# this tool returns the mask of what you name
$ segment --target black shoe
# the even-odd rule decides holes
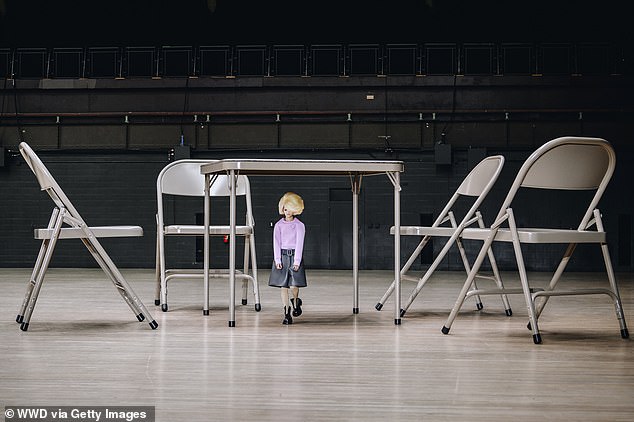
[[[290,307],[286,307],[285,305],[284,310],[284,318],[282,322],[283,325],[288,325],[292,324],[291,309]]]
[[[302,302],[301,298],[297,298],[296,303],[295,302],[294,298],[290,299],[293,309],[292,315],[296,317],[300,316],[302,314],[302,310],[301,308]]]

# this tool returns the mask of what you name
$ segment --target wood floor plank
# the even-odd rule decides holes
[[[362,271],[360,277],[360,314],[353,316],[351,271],[309,270],[309,286],[301,290],[304,313],[290,326],[283,326],[279,290],[266,286],[267,272],[261,271],[261,312],[256,312],[251,303],[236,306],[236,328],[228,328],[227,285],[219,280],[212,284],[211,315],[202,316],[202,284],[196,281],[173,281],[169,290],[169,313],[154,306],[154,270],[130,269],[121,270],[160,325],[153,331],[145,322],[140,324],[99,269],[49,269],[28,332],[22,332],[14,320],[23,297],[30,269],[0,269],[0,402],[5,405],[74,406],[156,406],[156,421],[384,421],[452,421],[459,420],[492,421],[525,420],[574,421],[630,421],[634,412],[634,351],[631,340],[621,340],[613,308],[607,297],[576,297],[552,298],[540,321],[544,344],[535,345],[526,326],[526,310],[521,296],[510,296],[514,316],[506,317],[499,297],[484,297],[484,310],[477,311],[472,300],[465,304],[448,336],[440,332],[464,278],[464,273],[438,272],[425,287],[398,327],[393,324],[393,302],[389,299],[380,313],[373,307],[391,281],[391,271]],[[626,319],[634,325],[634,274],[618,274]],[[597,273],[568,274],[563,282],[587,287]],[[514,273],[502,274],[508,287],[518,282]],[[548,274],[535,273],[530,275],[546,285]],[[414,283],[403,282],[403,295],[406,299]]]

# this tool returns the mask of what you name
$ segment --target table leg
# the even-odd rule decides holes
[[[401,320],[400,312],[401,306],[401,288],[400,284],[401,280],[400,265],[400,188],[400,172],[393,172],[394,190],[394,239],[394,269],[395,291],[395,320],[394,318],[395,325],[401,325]]]
[[[230,245],[229,254],[229,290],[230,294],[229,301],[229,319],[228,323],[229,327],[235,327],[235,251],[236,229],[236,179],[235,170],[230,170],[229,174],[230,180],[230,224],[229,247]]]
[[[355,175],[352,181],[353,203],[353,219],[352,223],[353,227],[353,290],[354,288],[353,297],[353,314],[359,314],[359,288],[358,273],[359,269],[358,260],[359,238],[358,211],[358,204],[361,180],[361,176]]]
[[[203,315],[209,315],[209,266],[210,242],[209,235],[210,213],[210,174],[205,174],[204,199],[204,254],[203,277],[204,302],[203,309]]]
[[[354,290],[354,296],[352,307],[352,314],[359,314],[359,193],[361,190],[361,176],[355,175],[352,184],[352,283]]]

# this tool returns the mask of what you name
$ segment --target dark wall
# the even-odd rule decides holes
[[[109,224],[138,224],[144,228],[144,238],[104,239],[104,245],[120,267],[153,267],[155,249],[156,176],[169,159],[167,151],[163,153],[131,152],[116,154],[41,152],[40,156],[87,222],[92,225]],[[271,224],[277,220],[277,201],[285,191],[294,190],[304,197],[306,208],[301,218],[307,224],[306,263],[311,268],[349,268],[351,207],[349,181],[345,178],[251,177],[256,224],[258,266],[268,268],[272,259],[271,242]],[[3,240],[0,244],[0,265],[4,267],[28,267],[33,265],[39,245],[33,238],[33,228],[45,226],[53,204],[47,195],[39,191],[34,176],[18,156],[10,156],[0,171],[0,207],[3,217],[0,221]],[[332,158],[356,158],[403,159],[406,171],[402,176],[402,225],[427,223],[434,218],[474,162],[467,150],[454,148],[450,165],[438,165],[432,152],[373,153],[335,152],[310,155]],[[392,264],[392,240],[388,232],[393,220],[392,185],[384,176],[364,178],[360,209],[360,266],[365,269],[390,269]],[[628,190],[632,172],[632,152],[620,151],[618,170],[601,204],[615,269],[632,271],[632,197]],[[539,201],[532,197],[522,197],[515,206],[520,223],[532,221],[538,224],[563,223],[575,227],[580,215],[571,198],[559,194]],[[495,149],[477,150],[474,156],[502,153],[507,159],[503,174],[482,207],[486,223],[490,223],[518,168],[531,151],[527,149]],[[60,241],[52,265],[61,267],[94,266],[92,258],[78,240]],[[191,239],[168,240],[168,261],[177,266],[192,267],[200,265],[200,244]],[[552,270],[563,250],[558,246],[526,249],[530,270]],[[603,266],[598,248],[579,247],[569,267],[574,270],[598,270]],[[195,223],[202,210],[198,202],[175,203],[167,200],[168,219],[177,214],[180,221]],[[514,269],[512,249],[503,244],[495,249],[499,264],[502,269]],[[223,265],[227,258],[227,248],[220,237],[212,240],[213,265]],[[452,251],[441,268],[460,270],[461,266],[457,253]],[[415,244],[415,239],[403,238],[403,260]],[[221,158],[235,153],[196,154],[195,158]],[[420,270],[429,262],[429,255],[424,255],[413,267]],[[244,152],[240,156],[272,157],[278,154]],[[214,208],[216,217],[226,215],[227,203]],[[477,244],[466,244],[469,254],[477,253]],[[433,247],[437,252],[442,246],[442,241],[436,240]],[[286,153],[287,157],[304,154]]]

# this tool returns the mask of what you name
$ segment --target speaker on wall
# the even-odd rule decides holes
[[[183,159],[190,159],[191,157],[191,150],[189,145],[178,145],[174,147],[173,152],[173,157],[174,161],[180,160]]]
[[[437,143],[435,146],[435,165],[452,165],[452,153],[451,144]]]

